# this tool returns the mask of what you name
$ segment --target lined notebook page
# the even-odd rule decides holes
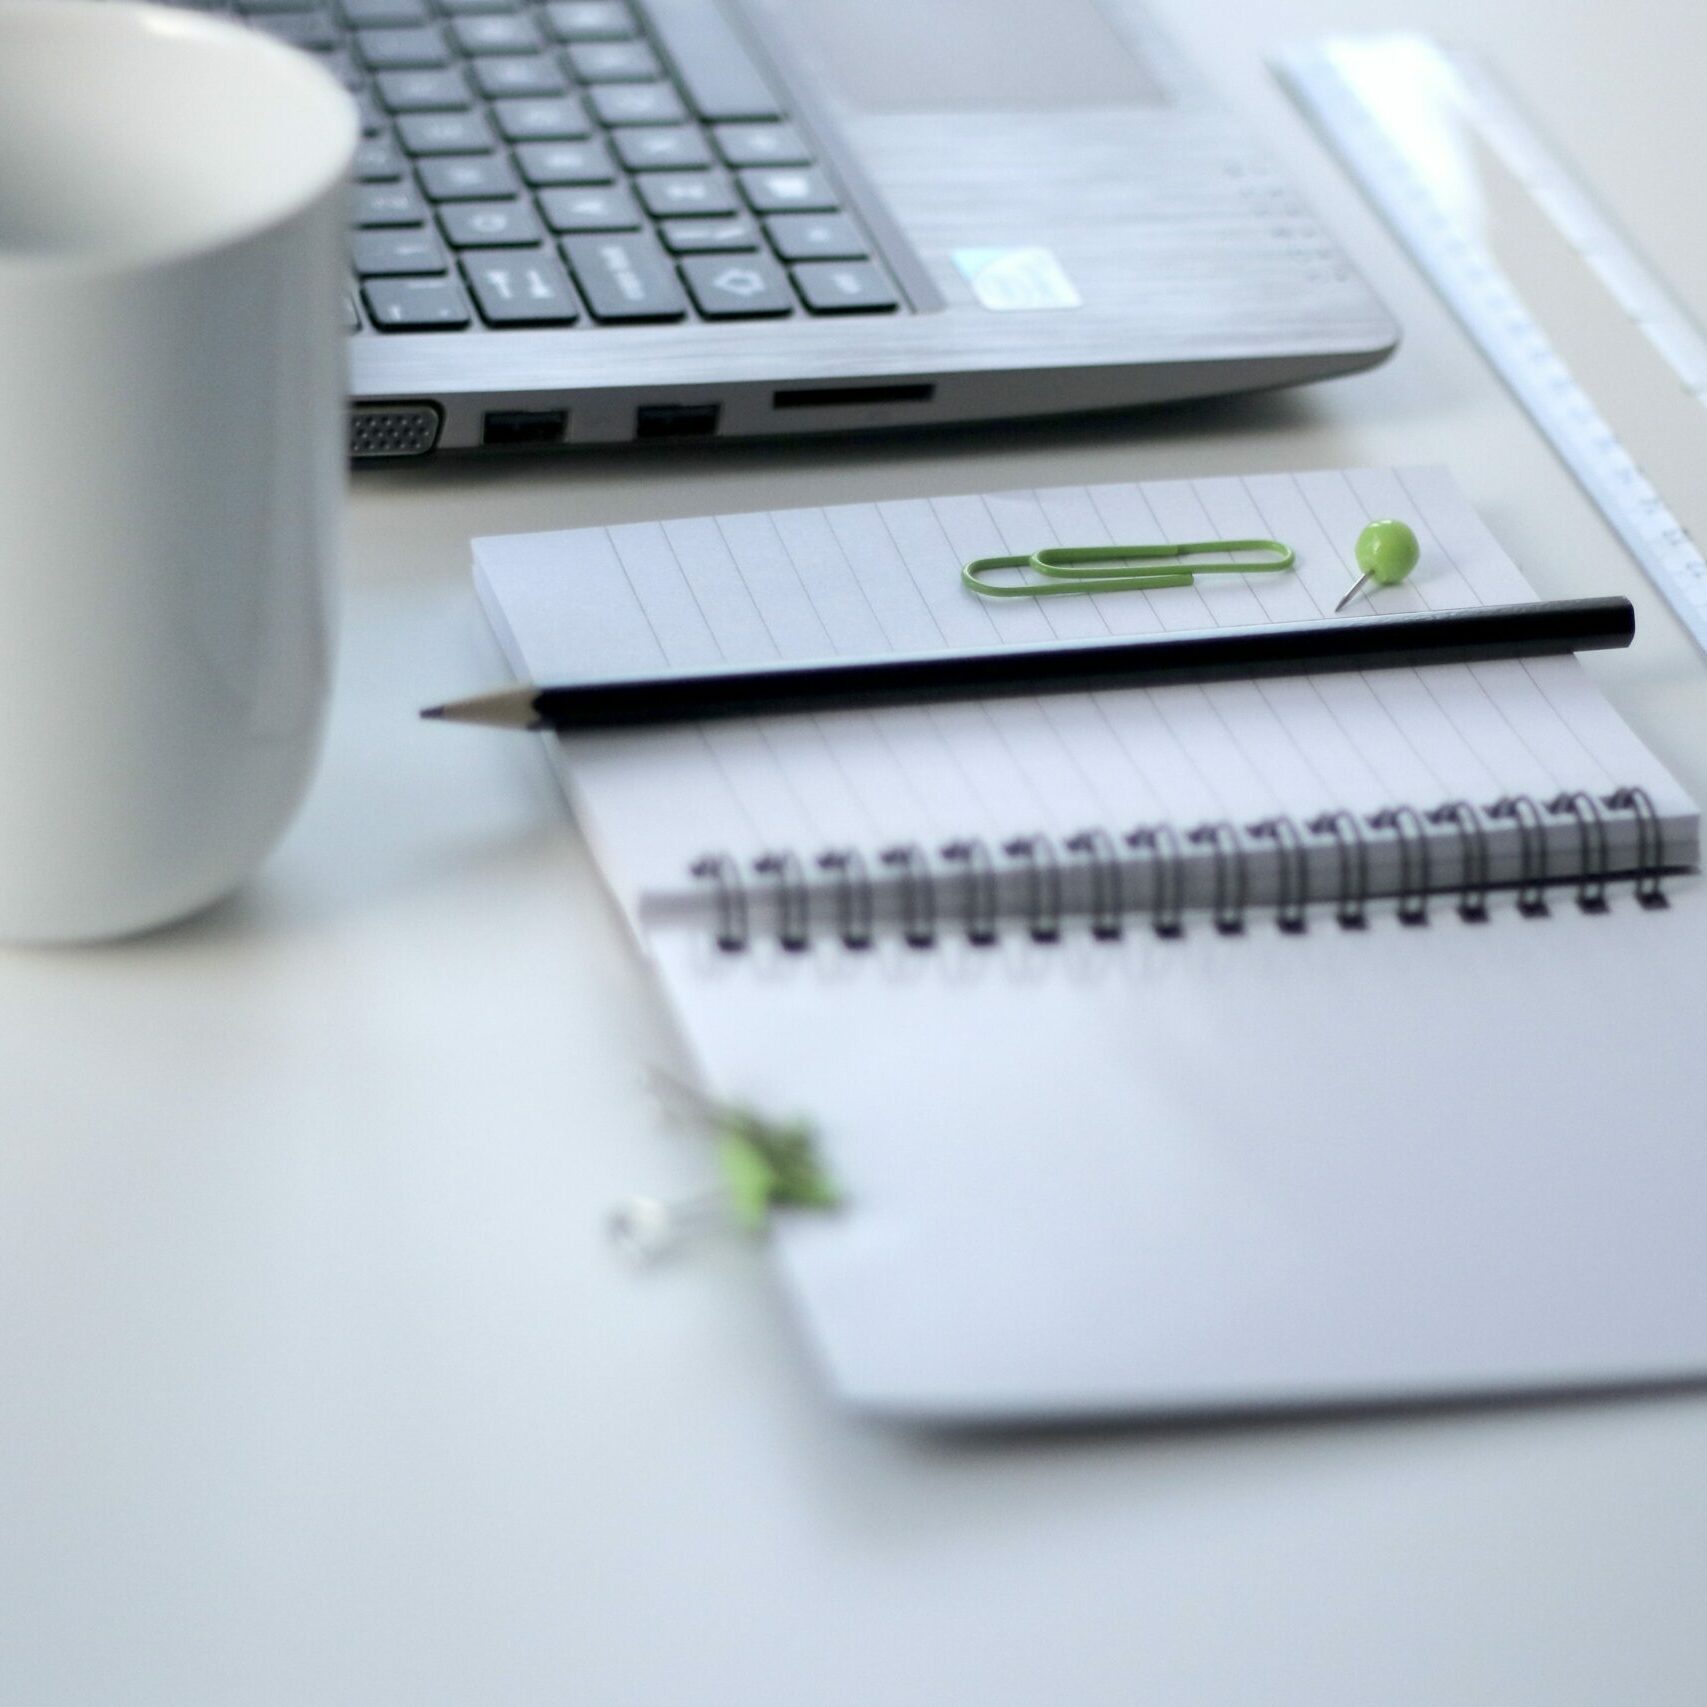
[[[1642,785],[1667,819],[1692,819],[1694,807],[1569,657],[813,715],[577,737],[559,743],[571,792],[623,904],[680,889],[690,860],[712,849],[746,860],[774,847],[881,846],[1159,822],[1183,825],[1391,807]],[[1397,515],[1415,527],[1423,553],[1411,580],[1370,599],[1370,613],[1521,602],[1535,595],[1444,470],[1424,467],[1098,485],[729,516],[476,540],[476,583],[518,675],[541,684],[660,670],[1262,624],[1327,616],[1353,579],[1352,542],[1369,519]],[[965,560],[1062,544],[1126,543],[1271,536],[1295,547],[1293,573],[1210,578],[1196,587],[1036,601],[983,599],[960,585]]]

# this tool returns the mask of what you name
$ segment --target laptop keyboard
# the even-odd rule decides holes
[[[351,216],[349,329],[395,334],[899,313],[902,298],[830,170],[727,22],[708,0],[176,0],[197,10],[226,13],[314,54],[356,95],[364,117]]]

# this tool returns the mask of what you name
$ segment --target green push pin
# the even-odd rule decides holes
[[[1406,523],[1392,519],[1373,521],[1362,530],[1355,543],[1355,559],[1363,575],[1334,608],[1336,615],[1373,583],[1384,587],[1399,585],[1413,572],[1420,558],[1420,547],[1416,535]]]

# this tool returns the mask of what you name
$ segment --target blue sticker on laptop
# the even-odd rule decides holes
[[[1040,245],[1014,248],[969,248],[953,251],[953,262],[970,285],[981,306],[994,311],[1071,309],[1083,306],[1080,294],[1051,250]]]

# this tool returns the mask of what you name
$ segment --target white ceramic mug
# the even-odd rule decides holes
[[[343,187],[359,130],[353,103],[307,56],[231,24],[154,7],[83,0],[0,0],[0,942],[62,942],[126,934],[181,917],[230,892],[271,849],[299,803],[318,753],[329,681],[335,560],[344,480]]]

